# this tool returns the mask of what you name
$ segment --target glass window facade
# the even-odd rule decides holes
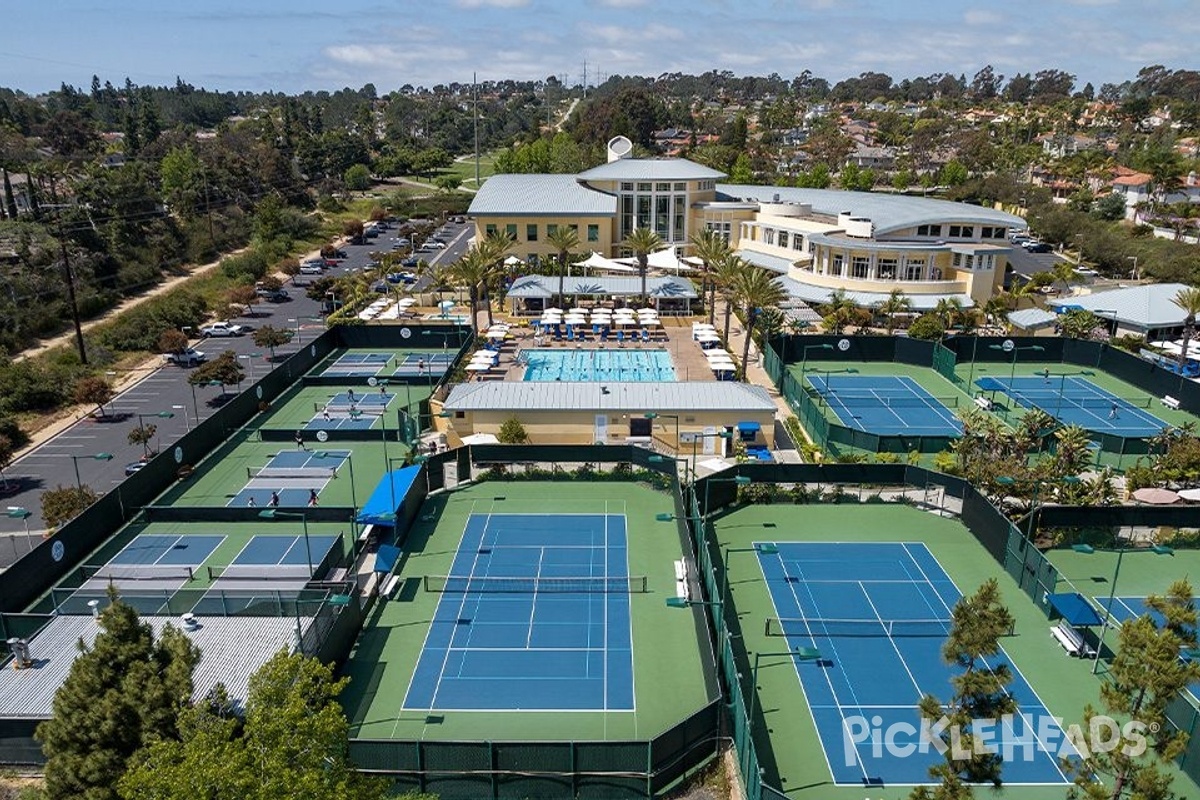
[[[674,194],[687,184],[666,182],[639,182],[635,184],[621,183],[618,195],[618,221],[617,240],[621,241],[637,228],[648,228],[658,234],[666,244],[686,244],[688,235],[687,218],[689,203],[687,194]],[[635,190],[627,187],[637,186]]]

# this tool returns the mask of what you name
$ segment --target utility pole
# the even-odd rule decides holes
[[[587,99],[587,63],[586,58],[583,63],[583,73],[582,77],[583,93],[583,99]]]
[[[67,286],[69,302],[79,355],[83,365],[87,365],[88,361],[79,314],[73,276],[70,265],[65,233],[62,224],[62,213],[61,206],[58,210],[57,221],[58,237],[62,262],[63,276]]]

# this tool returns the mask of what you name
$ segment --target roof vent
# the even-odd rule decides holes
[[[181,618],[182,627],[187,631],[194,631],[199,629],[202,626],[193,613],[189,612],[183,614]]]
[[[772,202],[777,203],[781,202],[781,195],[778,193],[774,193],[773,196]]]
[[[13,665],[14,669],[24,669],[32,667],[33,663],[30,654],[27,640],[14,637],[8,639],[7,643],[14,657]]]
[[[610,163],[631,157],[633,149],[632,143],[626,136],[616,136],[609,140],[607,144],[607,161]]]

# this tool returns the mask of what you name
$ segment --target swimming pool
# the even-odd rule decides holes
[[[651,382],[667,382],[676,380],[674,367],[667,350],[645,350],[529,349],[522,351],[521,359],[527,364],[523,380],[532,381],[596,382],[601,381]]]

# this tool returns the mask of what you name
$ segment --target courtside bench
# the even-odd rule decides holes
[[[1070,655],[1078,657],[1092,656],[1093,652],[1086,644],[1081,633],[1066,621],[1062,620],[1056,625],[1050,628],[1051,634],[1067,652]]]
[[[1179,400],[1170,395],[1166,395],[1162,397],[1161,401],[1163,405],[1174,410],[1179,410],[1181,405]]]
[[[973,397],[973,402],[981,409],[987,411],[993,410],[994,404],[990,399],[982,395]]]

